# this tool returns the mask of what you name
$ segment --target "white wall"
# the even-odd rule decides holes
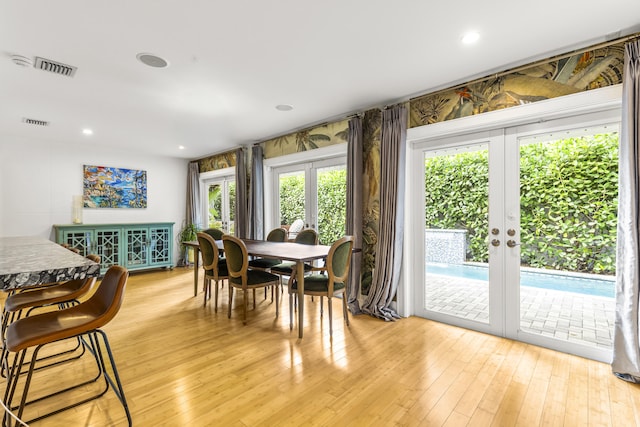
[[[188,161],[184,159],[144,155],[122,150],[107,150],[92,144],[68,146],[44,140],[15,138],[2,136],[0,142],[0,236],[16,236],[31,235],[53,239],[52,224],[70,224],[72,220],[72,195],[82,195],[83,181],[83,164],[146,170],[148,189],[147,197],[148,205],[147,209],[83,209],[83,223],[88,224],[140,222],[174,222],[174,232],[176,236],[185,216],[186,188]],[[174,242],[174,256],[179,252]]]

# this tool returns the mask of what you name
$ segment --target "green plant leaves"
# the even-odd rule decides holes
[[[618,134],[600,134],[555,141],[523,145],[520,150],[521,264],[537,267],[605,274],[615,274],[615,261],[618,184]],[[466,229],[468,233],[468,261],[488,262],[488,160],[486,150],[433,157],[425,159],[425,227],[430,228]]]

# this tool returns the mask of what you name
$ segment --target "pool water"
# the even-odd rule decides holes
[[[571,275],[564,272],[560,273],[544,272],[534,272],[522,270],[520,280],[522,286],[564,291],[596,296],[611,297],[615,297],[615,277],[593,278]],[[488,267],[465,264],[443,264],[427,263],[426,270],[427,274],[434,274],[461,278],[488,281]]]

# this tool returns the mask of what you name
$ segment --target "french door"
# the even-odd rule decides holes
[[[421,201],[412,205],[421,211],[424,227],[417,248],[424,265],[416,274],[413,312],[420,316],[605,361],[610,353],[614,306],[613,294],[615,271],[615,213],[617,206],[617,124],[601,114],[589,114],[584,116],[431,140],[414,148],[423,155],[412,156],[412,170],[422,170]]]
[[[235,178],[233,175],[204,179],[202,187],[203,191],[202,200],[205,201],[204,206],[204,217],[205,228],[217,228],[222,230],[228,234],[234,234],[235,212]]]
[[[330,244],[344,235],[346,222],[346,164],[344,156],[313,162],[308,162],[278,167],[272,170],[272,191],[277,202],[273,207],[274,211],[273,217],[276,222],[273,227],[280,225],[289,227],[290,233],[290,238],[294,238],[296,232],[303,228],[313,228],[318,232],[320,244]]]

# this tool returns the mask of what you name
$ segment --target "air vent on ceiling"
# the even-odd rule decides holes
[[[73,77],[77,69],[77,67],[72,66],[55,61],[39,57],[36,57],[34,66],[35,68],[61,75],[71,77]]]
[[[22,121],[23,123],[40,126],[47,126],[51,123],[47,121],[46,121],[28,118],[23,118]]]

